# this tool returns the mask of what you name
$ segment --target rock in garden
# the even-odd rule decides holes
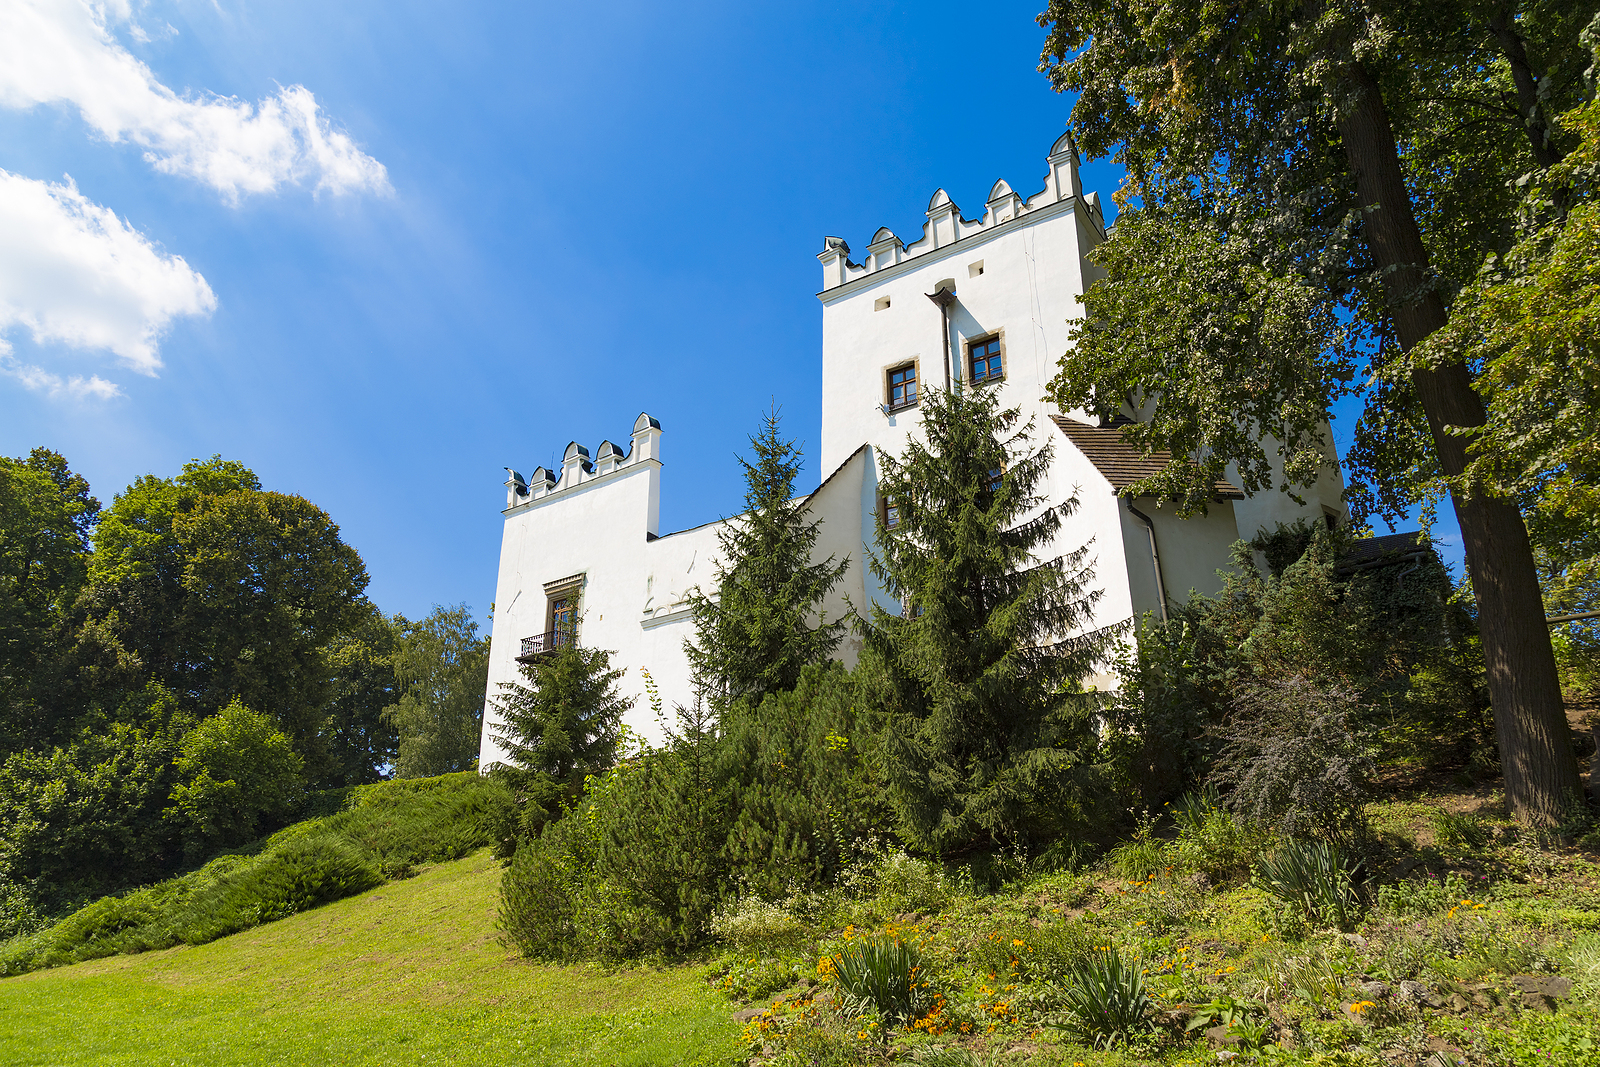
[[[735,1021],[742,1024],[747,1023],[757,1018],[762,1015],[765,1009],[761,1008],[748,1008],[735,1013],[734,1017]]]
[[[1507,980],[1510,986],[1526,995],[1537,995],[1555,999],[1569,995],[1573,987],[1573,981],[1569,978],[1557,975],[1525,975],[1513,975]]]
[[[1385,998],[1390,994],[1391,988],[1388,984],[1381,981],[1374,980],[1362,983],[1361,988],[1366,997],[1375,1000]]]
[[[1239,1045],[1242,1040],[1241,1036],[1226,1026],[1215,1026],[1207,1029],[1205,1035],[1209,1045],[1214,1048],[1228,1049]]]

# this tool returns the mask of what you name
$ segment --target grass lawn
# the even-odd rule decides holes
[[[495,941],[494,924],[500,866],[484,852],[351,898],[202,946],[116,957],[0,980],[0,1062],[8,1065],[151,1064],[394,1065],[423,1063],[654,1065],[728,1063],[740,1052],[728,1002],[708,989],[697,968],[605,970],[532,964],[515,957]]]

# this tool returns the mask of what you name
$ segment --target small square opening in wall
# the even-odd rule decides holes
[[[984,261],[980,260],[973,263],[969,264],[969,277],[975,278],[984,274]]]
[[[881,311],[890,308],[891,304],[891,298],[886,296],[876,300],[874,306],[874,311]]]

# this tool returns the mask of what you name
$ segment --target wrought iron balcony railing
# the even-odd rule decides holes
[[[559,629],[521,639],[521,650],[518,659],[527,659],[567,647],[575,642],[575,633],[567,629]]]

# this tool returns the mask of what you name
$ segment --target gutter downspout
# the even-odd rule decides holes
[[[940,308],[943,331],[943,366],[945,391],[949,392],[951,384],[951,355],[949,309],[956,299],[954,289],[939,289],[934,294],[924,294]]]
[[[1164,623],[1168,621],[1167,601],[1153,521],[1134,505],[1131,498],[1126,499],[1128,509],[1132,514],[1142,521],[1146,528],[1149,541],[1153,567],[1157,585],[1161,617]]]

